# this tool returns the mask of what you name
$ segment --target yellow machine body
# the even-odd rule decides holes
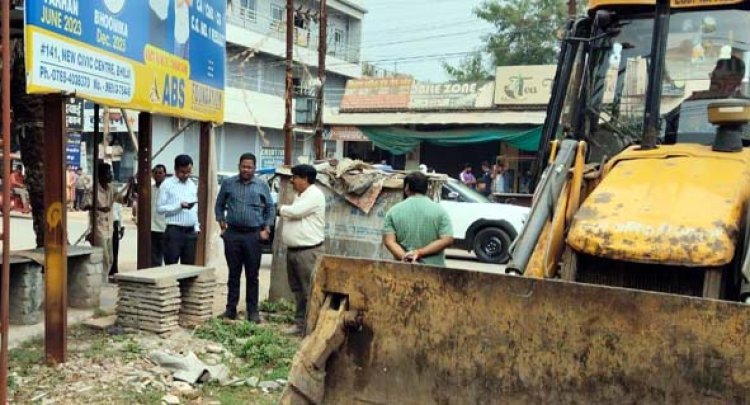
[[[723,266],[734,258],[739,233],[750,191],[750,150],[746,149],[738,153],[713,152],[710,146],[690,144],[676,144],[645,151],[633,146],[607,163],[603,179],[574,216],[566,241],[574,250],[593,256],[632,262],[695,267]]]

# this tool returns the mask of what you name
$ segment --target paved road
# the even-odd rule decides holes
[[[505,265],[489,264],[480,262],[473,253],[470,253],[460,250],[451,249],[447,251],[447,258],[446,263],[448,267],[457,269],[504,274]]]
[[[136,270],[137,256],[137,240],[136,227],[129,218],[129,213],[126,209],[126,231],[120,245],[119,266],[121,272],[127,272]],[[473,271],[479,271],[497,273],[503,273],[504,266],[479,262],[473,254],[458,250],[449,250],[447,263],[448,267]],[[31,249],[35,247],[35,239],[30,217],[12,217],[11,222],[11,248],[14,250]],[[71,243],[75,243],[86,230],[88,221],[85,213],[77,212],[71,212],[68,216],[68,237]],[[271,255],[264,255],[260,272],[261,292],[261,299],[267,297],[270,281]],[[213,252],[214,258],[213,262],[217,268],[217,275],[220,285],[225,285],[227,277],[227,271],[223,258],[223,247],[219,244]],[[104,294],[102,304],[106,307],[113,305],[116,296],[114,290]],[[220,311],[225,300],[226,288],[220,288],[216,304],[216,310]],[[244,279],[241,283],[244,298]],[[244,301],[243,297],[240,302]]]

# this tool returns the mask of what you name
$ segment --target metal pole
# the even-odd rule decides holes
[[[90,215],[91,233],[90,238],[92,246],[96,246],[98,242],[95,230],[97,216],[98,200],[98,176],[99,172],[98,168],[99,154],[99,146],[101,141],[100,122],[100,108],[99,104],[94,104],[94,144],[92,160],[92,206],[90,210]]]
[[[293,58],[294,36],[294,0],[287,0],[286,13],[286,72],[285,95],[285,113],[284,136],[284,165],[292,165],[292,133],[293,129],[292,118],[293,76]]]
[[[198,187],[198,216],[201,227],[201,231],[198,237],[196,249],[196,260],[195,264],[202,266],[206,264],[207,260],[207,236],[209,215],[208,198],[209,181],[216,181],[216,179],[209,179],[210,152],[211,134],[211,123],[207,122],[202,122],[200,126],[199,155],[199,177],[201,180]]]
[[[320,160],[323,159],[324,148],[323,147],[323,122],[324,100],[324,87],[326,79],[326,65],[327,43],[327,17],[326,0],[320,0],[319,23],[318,69],[319,88],[317,96],[317,106],[315,126],[315,143],[316,159]]]
[[[65,166],[65,106],[61,94],[50,94],[45,97],[44,113],[45,117],[45,164],[46,168],[44,197],[45,207],[45,345],[46,360],[50,364],[66,362],[67,314],[67,238],[66,234],[67,224]]]
[[[645,105],[643,136],[642,149],[655,149],[660,131],[659,125],[662,84],[662,78],[664,70],[667,38],[669,32],[670,4],[670,0],[657,0],[656,5],[649,69],[648,75],[649,79]]]
[[[2,37],[1,41],[2,49],[2,124],[3,178],[2,197],[3,201],[2,210],[2,274],[0,280],[0,332],[2,336],[2,342],[0,346],[0,404],[7,404],[8,354],[9,304],[10,244],[10,171],[11,163],[10,152],[10,56],[10,0],[2,0]]]
[[[152,140],[152,115],[149,113],[141,112],[138,119],[138,169],[137,176],[138,186],[137,219],[138,223],[137,236],[137,269],[143,269],[151,267],[151,215],[152,211],[151,200],[151,168],[152,162],[151,158]]]

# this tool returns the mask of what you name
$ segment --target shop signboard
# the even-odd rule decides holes
[[[341,126],[339,127],[331,127],[330,132],[330,140],[335,141],[360,142],[366,142],[370,140],[359,128],[352,126]]]
[[[74,98],[70,98],[66,103],[66,124],[68,131],[79,132],[83,131],[83,100]]]
[[[415,83],[411,90],[410,107],[416,110],[470,109],[492,108],[493,104],[494,88],[494,82],[490,81],[482,82],[459,82],[437,83]]]
[[[409,108],[411,90],[414,82],[413,78],[367,78],[369,79],[348,80],[346,86],[344,95],[342,99],[340,110],[344,112],[362,111],[395,110],[405,110]]]
[[[77,167],[81,167],[81,143],[81,133],[70,133],[67,135],[66,150],[66,164],[72,166]]]
[[[504,66],[498,67],[496,71],[495,104],[502,105],[531,105],[548,104],[556,69],[556,65],[531,65],[529,66]]]
[[[260,164],[259,168],[274,168],[278,166],[282,166],[284,163],[284,147],[262,147],[260,157]]]
[[[226,10],[227,0],[170,1],[166,0],[108,0],[92,1],[70,0],[25,1],[25,43],[28,93],[42,94],[63,92],[106,105],[204,121],[222,122],[224,113]]]
[[[496,105],[546,105],[550,100],[556,69],[555,65],[525,65],[523,66],[502,66],[497,68],[494,101]],[[603,102],[609,103],[613,101],[617,79],[617,68],[608,69],[605,81],[605,90]]]
[[[120,109],[109,109],[109,132],[127,132],[128,130],[125,118]],[[94,132],[94,117],[95,117],[93,104],[87,102],[83,112],[83,132]],[[127,110],[126,109],[127,119],[131,127],[136,132],[139,113],[137,111]],[[104,132],[104,108],[99,108],[100,127],[100,131]]]

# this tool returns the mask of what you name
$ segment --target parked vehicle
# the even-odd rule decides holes
[[[473,251],[482,262],[503,264],[508,262],[510,257],[509,250],[510,246],[522,229],[530,209],[525,207],[502,203],[493,203],[485,196],[471,189],[455,179],[449,178],[442,188],[440,195],[440,204],[448,213],[452,222],[454,233],[454,246],[469,251]]]

